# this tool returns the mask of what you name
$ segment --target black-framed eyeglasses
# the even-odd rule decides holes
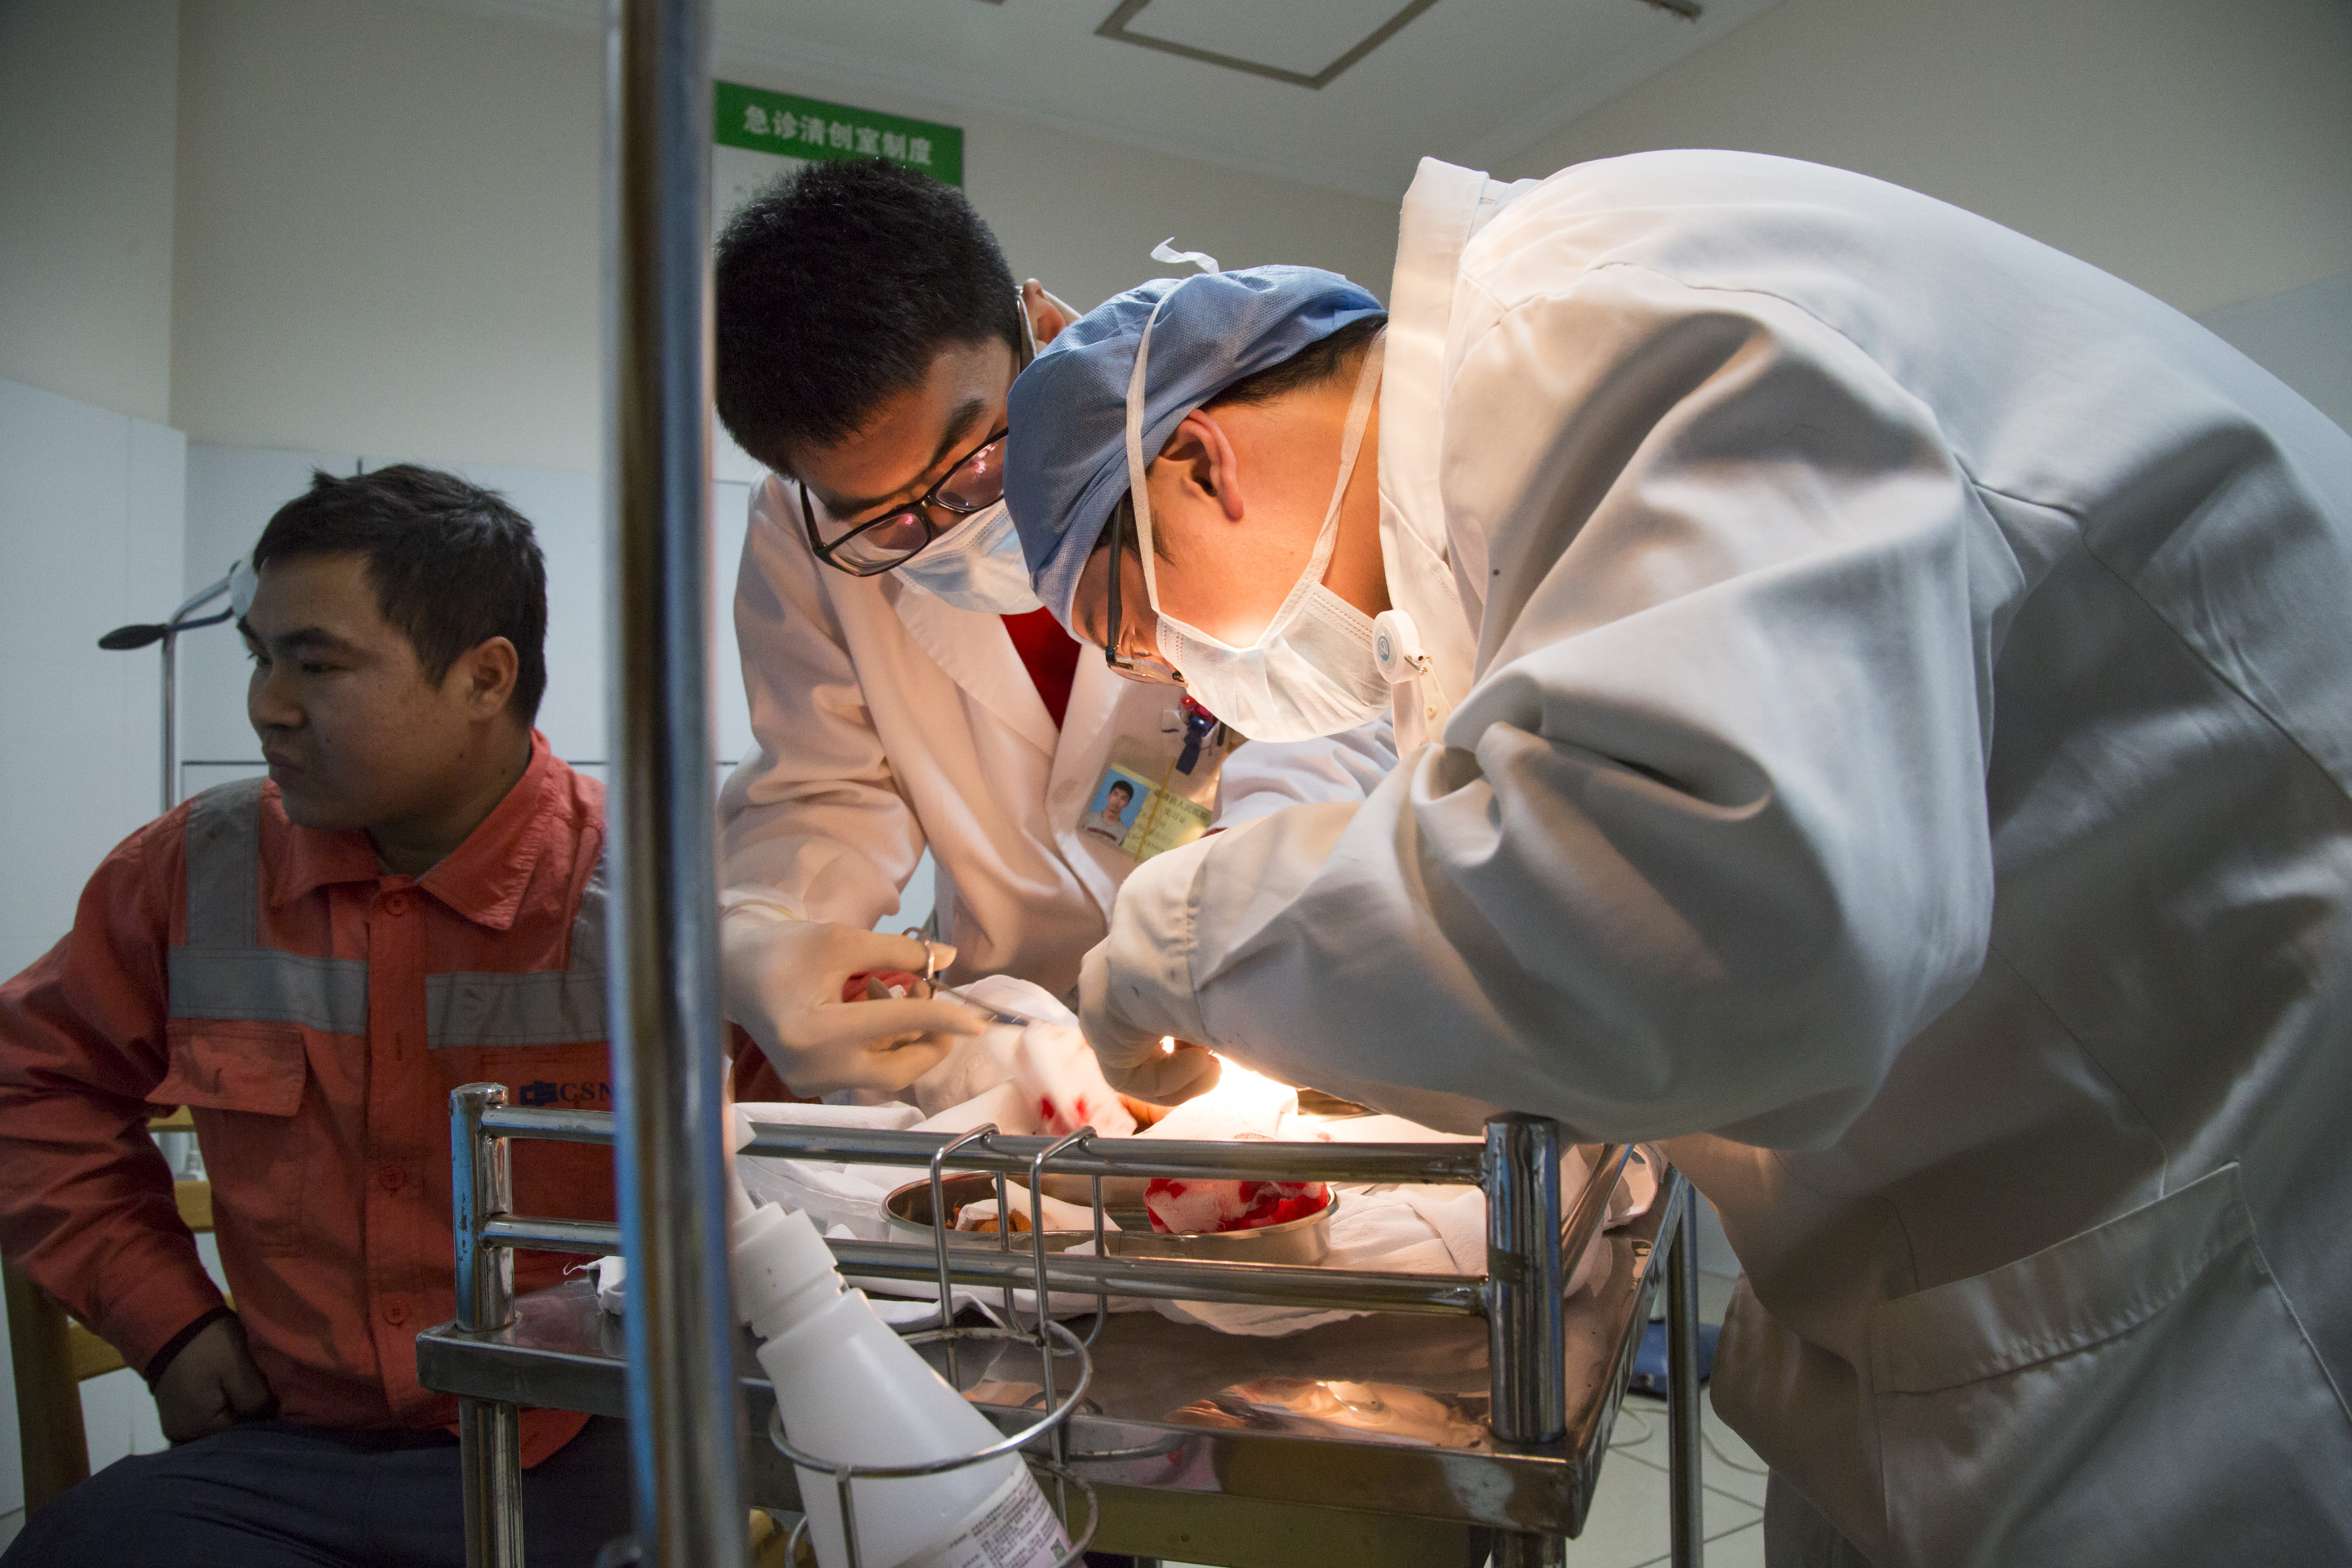
[[[1136,682],[1183,686],[1181,673],[1157,654],[1130,658],[1122,653],[1122,554],[1136,530],[1131,495],[1123,495],[1115,506],[1109,524],[1108,597],[1108,626],[1103,649],[1107,666],[1116,674]]]
[[[799,486],[804,528],[813,551],[823,563],[858,577],[875,576],[902,564],[968,517],[1003,500],[1004,481],[1003,460],[1007,429],[1002,427],[957,460],[945,475],[919,499],[856,526],[829,542],[820,538],[805,482]],[[934,520],[934,509],[953,514],[953,520],[943,524]]]

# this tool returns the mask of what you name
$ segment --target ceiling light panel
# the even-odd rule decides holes
[[[1328,68],[1391,21],[1404,7],[1405,0],[1150,0],[1139,7],[1120,6],[1128,15],[1122,28],[1131,37],[1175,44],[1311,78]]]

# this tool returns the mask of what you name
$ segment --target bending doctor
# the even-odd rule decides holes
[[[840,1001],[844,979],[860,971],[923,970],[925,943],[868,929],[894,910],[927,845],[935,858],[936,947],[957,981],[1003,971],[1066,994],[1137,856],[1198,836],[1219,812],[1228,821],[1303,799],[1360,798],[1394,761],[1380,735],[1239,750],[1181,705],[1180,693],[1122,682],[1080,648],[1036,600],[1002,498],[1006,394],[1016,371],[1070,313],[1034,281],[1017,289],[992,233],[959,190],[873,159],[812,164],[740,210],[719,244],[715,294],[718,412],[740,446],[774,470],[754,491],[734,611],[757,749],[730,777],[720,801],[726,1009],[794,1091],[896,1094],[935,1066],[978,1016],[947,1000]],[[1081,829],[1090,804],[1127,779],[1125,790],[1152,830],[1129,847]],[[739,1093],[772,1098],[777,1087],[739,1070]]]
[[[1745,1268],[1716,1368],[1717,1406],[1771,1464],[1770,1561],[1917,1564],[2337,1562],[2352,1554],[2352,1261],[2339,1239],[2352,1215],[2352,439],[2217,338],[2116,279],[1963,212],[1857,175],[1747,154],[1684,152],[1599,162],[1514,187],[1426,161],[1406,201],[1386,335],[1318,353],[1378,309],[1343,279],[1290,268],[1145,285],[1073,323],[1014,384],[1009,496],[1040,596],[1111,660],[1181,680],[1249,734],[1319,731],[1390,696],[1408,755],[1366,803],[1302,805],[1152,860],[1129,879],[1082,984],[1086,1028],[1116,1083],[1172,1035],[1434,1125],[1466,1130],[1502,1108],[1555,1115],[1583,1139],[1659,1139],[1719,1208]]]

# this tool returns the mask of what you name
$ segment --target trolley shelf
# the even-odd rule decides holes
[[[1168,1537],[1171,1510],[1139,1494],[1196,1494],[1192,1506],[1211,1509],[1211,1535],[1274,1542],[1296,1563],[1302,1534],[1331,1542],[1330,1562],[1376,1562],[1322,1515],[1328,1509],[1383,1515],[1380,1534],[1421,1563],[1474,1559],[1495,1530],[1573,1537],[1581,1531],[1623,1388],[1665,1270],[1657,1264],[1689,1204],[1687,1184],[1674,1179],[1648,1215],[1606,1237],[1612,1266],[1604,1283],[1570,1300],[1564,1316],[1570,1428],[1559,1442],[1532,1449],[1497,1447],[1488,1431],[1488,1327],[1477,1317],[1381,1313],[1273,1339],[1228,1334],[1142,1312],[1113,1313],[1094,1348],[1096,1382],[1070,1426],[1073,1463],[1102,1489],[1104,1513],[1097,1550],[1205,1558],[1199,1530],[1188,1544]],[[419,1376],[427,1387],[479,1399],[623,1415],[625,1403],[621,1322],[599,1310],[588,1282],[577,1280],[517,1300],[510,1327],[474,1335],[445,1323],[418,1336]],[[793,1473],[760,1439],[772,1399],[746,1335],[738,1358],[752,1415],[747,1475],[753,1502],[773,1509],[798,1509]],[[1033,1386],[996,1381],[988,1358],[965,1358],[965,1391],[1009,1432],[1027,1418],[1018,1403]]]

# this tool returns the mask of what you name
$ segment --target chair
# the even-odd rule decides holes
[[[26,1510],[34,1510],[89,1477],[90,1470],[78,1384],[124,1367],[126,1363],[114,1348],[68,1315],[47,1292],[14,1268],[0,1262],[16,1387]],[[178,1212],[193,1232],[209,1233],[215,1228],[210,1184],[204,1180],[174,1183]],[[149,1123],[153,1131],[193,1131],[189,1112],[184,1108]]]

